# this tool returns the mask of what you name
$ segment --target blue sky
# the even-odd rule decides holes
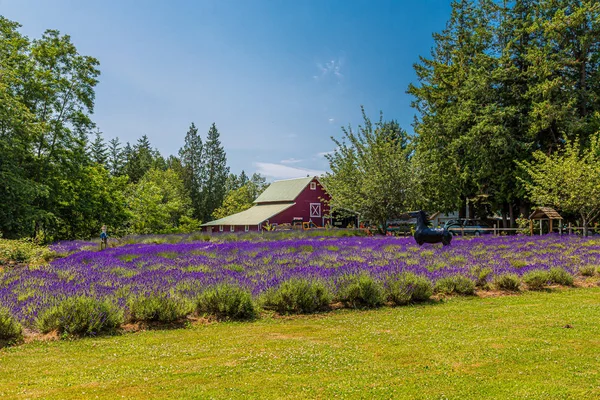
[[[361,122],[360,105],[375,119],[382,110],[386,119],[395,119],[410,132],[415,112],[405,91],[416,78],[412,66],[420,55],[428,56],[433,43],[432,33],[442,30],[450,12],[450,0],[389,1],[277,0],[154,1],[114,0],[91,1],[73,0],[0,0],[0,14],[23,25],[21,31],[31,38],[39,38],[45,29],[56,29],[71,36],[80,53],[98,58],[102,74],[96,92],[94,120],[107,139],[119,137],[122,142],[134,142],[145,133],[163,155],[177,154],[192,120],[204,137],[213,121],[218,126],[232,172],[263,173],[269,180],[305,176],[327,170],[327,162],[323,155],[334,148],[330,136],[341,137],[341,125],[356,125]]]

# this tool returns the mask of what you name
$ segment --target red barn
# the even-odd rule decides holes
[[[266,224],[275,225],[298,222],[311,222],[320,228],[329,222],[329,203],[330,197],[316,177],[303,178],[274,181],[254,202],[254,206],[245,211],[203,224],[204,232],[224,232],[261,231]]]

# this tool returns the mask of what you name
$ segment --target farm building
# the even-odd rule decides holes
[[[316,177],[303,178],[274,181],[254,202],[254,206],[245,211],[203,224],[203,230],[207,232],[224,232],[261,231],[267,223],[273,226],[284,224],[291,224],[305,222],[309,222],[320,228],[329,222],[329,204],[330,197]]]

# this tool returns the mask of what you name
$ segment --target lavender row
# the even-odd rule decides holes
[[[267,242],[255,242],[152,244],[136,244],[107,249],[103,252],[84,250],[54,261],[47,267],[32,267],[6,271],[0,277],[0,304],[9,308],[18,320],[31,327],[38,315],[64,298],[80,295],[114,299],[124,307],[131,296],[143,294],[163,294],[193,298],[208,287],[221,283],[233,283],[249,290],[256,296],[294,277],[322,280],[334,292],[345,275],[365,272],[382,281],[391,274],[411,272],[428,278],[432,281],[459,274],[476,280],[477,269],[488,268],[492,271],[488,279],[506,273],[515,273],[520,276],[529,271],[537,269],[548,270],[553,267],[561,267],[574,275],[582,265],[599,265],[600,241],[570,236],[514,237],[487,237],[454,240],[450,247],[426,246],[418,247],[411,238],[375,237],[309,238]]]

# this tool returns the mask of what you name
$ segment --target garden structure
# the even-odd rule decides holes
[[[539,207],[529,216],[530,224],[530,234],[533,235],[534,225],[534,221],[540,221],[540,236],[543,232],[543,228],[542,224],[544,220],[549,221],[549,233],[553,232],[553,221],[556,220],[560,221],[563,219],[558,212],[552,208],[546,207]]]
[[[307,223],[311,226],[323,227],[330,221],[328,204],[331,198],[319,181],[317,177],[307,177],[303,178],[274,181],[254,202],[254,206],[247,210],[202,225],[203,231],[208,232],[226,232],[261,231],[266,225],[275,226],[284,224]]]

